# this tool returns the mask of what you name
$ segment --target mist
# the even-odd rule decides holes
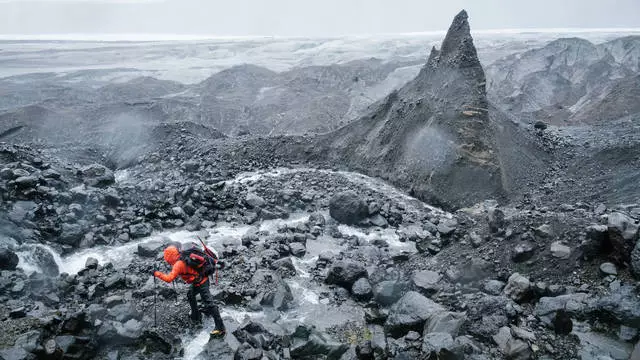
[[[0,34],[136,33],[167,34],[206,34],[216,36],[327,36],[368,34],[421,32],[447,29],[451,17],[464,7],[472,16],[472,25],[475,30],[491,29],[568,28],[629,28],[640,27],[640,3],[636,0],[618,0],[613,7],[610,1],[595,0],[539,1],[525,3],[506,0],[488,0],[484,1],[458,0],[443,2],[417,0],[399,0],[392,3],[383,0],[313,1],[273,0],[268,2],[256,0],[220,1],[194,0],[188,1],[166,0],[64,0],[46,0],[34,1],[0,0]]]

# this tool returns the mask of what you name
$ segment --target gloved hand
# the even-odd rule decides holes
[[[223,260],[218,260],[216,263],[216,268],[220,270],[224,269],[226,266],[226,262]]]
[[[153,274],[154,277],[160,277],[158,276],[162,273],[159,271],[154,271]]]

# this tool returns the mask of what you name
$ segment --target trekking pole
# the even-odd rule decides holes
[[[154,275],[153,279],[154,277],[154,327],[157,328],[157,287],[156,277]]]

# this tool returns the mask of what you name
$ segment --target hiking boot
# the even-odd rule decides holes
[[[223,338],[226,334],[226,330],[222,329],[223,330],[218,329],[214,329],[214,330],[210,332],[210,337],[213,338]]]

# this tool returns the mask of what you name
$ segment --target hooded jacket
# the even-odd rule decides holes
[[[205,283],[208,279],[208,277],[203,277],[195,270],[187,266],[185,262],[180,259],[180,251],[174,246],[169,246],[164,251],[164,258],[167,263],[173,267],[169,274],[165,274],[159,271],[154,271],[154,276],[161,280],[169,283],[174,281],[179,275],[187,284],[194,284],[195,286],[199,286]]]

